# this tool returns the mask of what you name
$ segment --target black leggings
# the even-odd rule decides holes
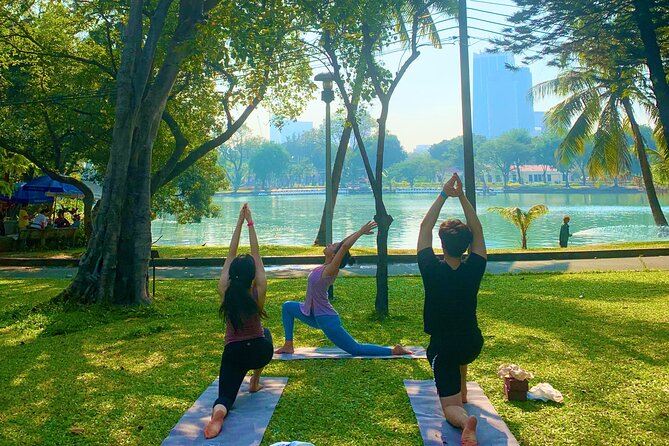
[[[232,408],[240,387],[248,371],[260,369],[266,366],[271,360],[273,356],[273,347],[271,333],[267,328],[264,328],[264,337],[256,338],[244,341],[234,342],[227,344],[224,349],[222,356],[219,377],[219,388],[218,397],[213,405],[221,404],[225,406],[228,411]]]
[[[461,380],[460,367],[468,364],[474,361],[480,353],[483,345],[483,339],[480,332],[471,336],[461,336],[448,340],[432,338],[427,350],[427,357],[433,372],[439,397],[445,397],[455,395],[461,391]]]

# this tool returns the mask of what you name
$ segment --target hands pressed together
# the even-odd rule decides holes
[[[251,224],[253,223],[252,216],[248,203],[244,203],[240,211],[239,216],[238,222],[241,223],[245,220],[247,223]]]
[[[443,190],[446,195],[450,197],[461,197],[464,193],[462,181],[457,173],[454,173],[450,179],[443,185]]]

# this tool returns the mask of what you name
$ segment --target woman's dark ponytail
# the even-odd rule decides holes
[[[240,255],[232,261],[229,272],[230,283],[225,293],[223,300],[219,309],[219,313],[222,318],[230,323],[236,332],[246,320],[256,314],[258,314],[262,317],[267,317],[266,313],[259,308],[251,293],[251,288],[255,275],[255,263],[253,257],[248,255]]]

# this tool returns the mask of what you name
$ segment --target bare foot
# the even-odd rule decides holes
[[[262,389],[264,386],[259,383],[261,375],[259,371],[256,371],[251,377],[250,379],[249,390],[250,393],[255,393]]]
[[[476,433],[477,420],[475,416],[470,416],[467,420],[462,432],[461,439],[461,446],[478,446],[477,438]]]
[[[294,347],[283,344],[285,345],[278,349],[273,353],[280,354],[293,354],[294,352]]]
[[[204,435],[206,439],[213,438],[220,434],[224,421],[224,419],[227,414],[227,409],[221,405],[217,405],[213,410],[212,416],[210,421],[205,428]]]
[[[412,355],[415,353],[405,348],[400,344],[396,344],[392,349],[392,354],[395,355]]]
[[[468,402],[467,397],[467,393],[466,391],[464,392],[461,391],[461,395],[462,403],[465,404]]]

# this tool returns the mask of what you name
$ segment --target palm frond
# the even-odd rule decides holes
[[[561,143],[555,151],[555,156],[559,164],[565,165],[569,165],[584,153],[584,145],[592,136],[593,129],[599,119],[600,105],[598,98],[591,97],[587,102],[584,110],[574,122]]]
[[[608,175],[616,177],[625,175],[629,173],[631,166],[631,156],[629,152],[620,114],[618,110],[617,97],[612,95],[604,108],[600,117],[599,126],[593,138],[594,143],[591,157],[588,163],[588,168],[590,176],[594,178],[602,178]]]
[[[585,112],[587,112],[584,117],[590,124],[594,124],[593,116],[599,114],[600,101],[599,92],[596,90],[584,90],[566,98],[550,109],[546,115],[546,123],[548,128],[557,134],[565,134],[567,129],[571,128],[573,122],[575,118]]]
[[[540,204],[532,206],[528,211],[527,214],[528,218],[528,222],[530,222],[548,213],[549,211],[548,207],[545,205]]]
[[[659,111],[655,103],[645,96],[639,98],[638,101],[649,117],[652,124],[653,132],[653,136],[657,144],[659,153],[666,159],[669,159],[669,148],[665,139],[664,130],[659,115]]]

